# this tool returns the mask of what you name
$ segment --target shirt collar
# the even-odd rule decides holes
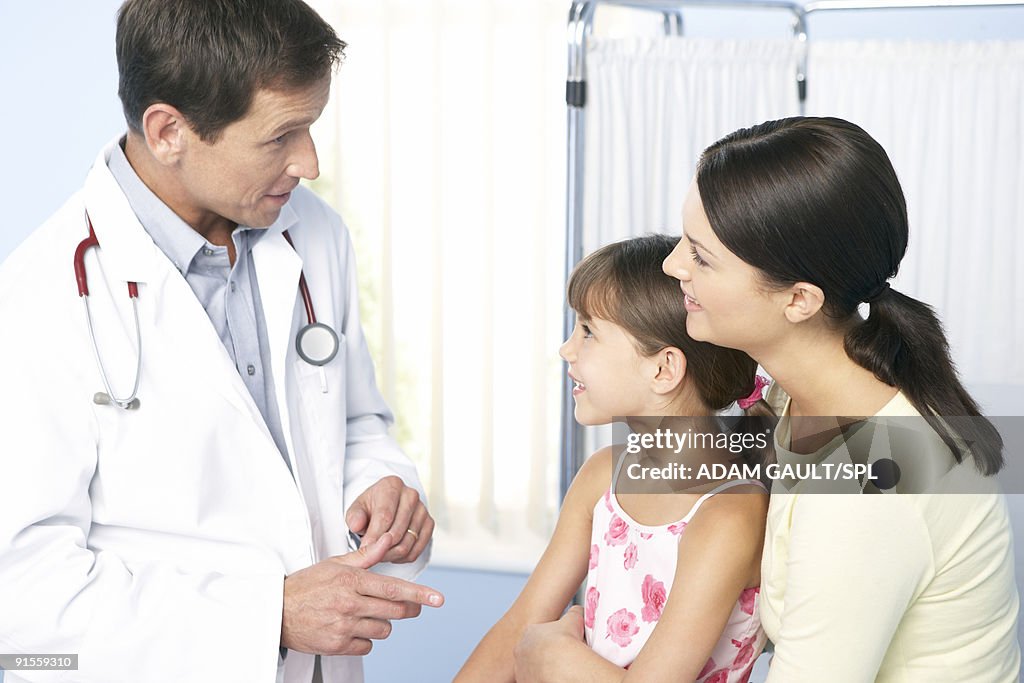
[[[138,220],[157,246],[183,275],[187,275],[194,258],[208,242],[205,238],[193,229],[168,207],[141,179],[132,167],[123,150],[125,140],[122,136],[118,144],[114,145],[108,163],[109,170],[122,190]],[[239,257],[242,250],[248,251],[262,236],[265,230],[239,226],[232,234]],[[248,232],[248,239],[240,239],[242,232]]]

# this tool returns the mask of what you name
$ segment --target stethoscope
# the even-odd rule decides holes
[[[79,295],[84,302],[89,333],[96,362],[99,369],[105,392],[97,392],[93,398],[94,403],[101,405],[114,405],[125,410],[139,409],[140,403],[137,394],[141,375],[142,355],[141,333],[137,308],[138,290],[137,282],[127,282],[128,295],[133,305],[136,338],[137,360],[134,383],[130,396],[117,398],[112,390],[100,356],[89,306],[89,293],[84,258],[87,251],[91,248],[100,246],[87,211],[85,215],[89,231],[88,237],[81,241],[75,250],[74,269]],[[306,312],[307,324],[300,329],[296,337],[296,351],[303,360],[312,365],[321,367],[332,361],[339,349],[339,339],[337,333],[328,325],[317,322],[309,290],[303,273],[300,269],[299,287]],[[286,229],[282,234],[294,250],[294,245]]]

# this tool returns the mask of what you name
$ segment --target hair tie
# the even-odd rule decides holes
[[[763,398],[762,394],[765,387],[769,385],[769,380],[762,376],[755,374],[754,383],[754,389],[748,397],[744,398],[738,399],[737,403],[741,409],[746,410],[755,404]]]
[[[864,302],[870,304],[877,302],[881,298],[890,290],[890,285],[888,281],[885,281],[864,299]]]

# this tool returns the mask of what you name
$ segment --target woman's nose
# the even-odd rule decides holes
[[[665,274],[682,281],[689,281],[691,277],[687,261],[679,255],[679,249],[678,247],[670,253],[668,257],[664,260],[662,269]]]

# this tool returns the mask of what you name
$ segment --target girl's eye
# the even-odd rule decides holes
[[[701,258],[696,249],[696,248],[691,246],[690,251],[692,257],[694,261],[699,267],[703,267],[707,265],[707,262],[702,258]]]
[[[586,338],[588,338],[592,337],[592,332],[589,327],[589,326],[585,324],[581,324],[581,329],[583,330],[585,339]]]

